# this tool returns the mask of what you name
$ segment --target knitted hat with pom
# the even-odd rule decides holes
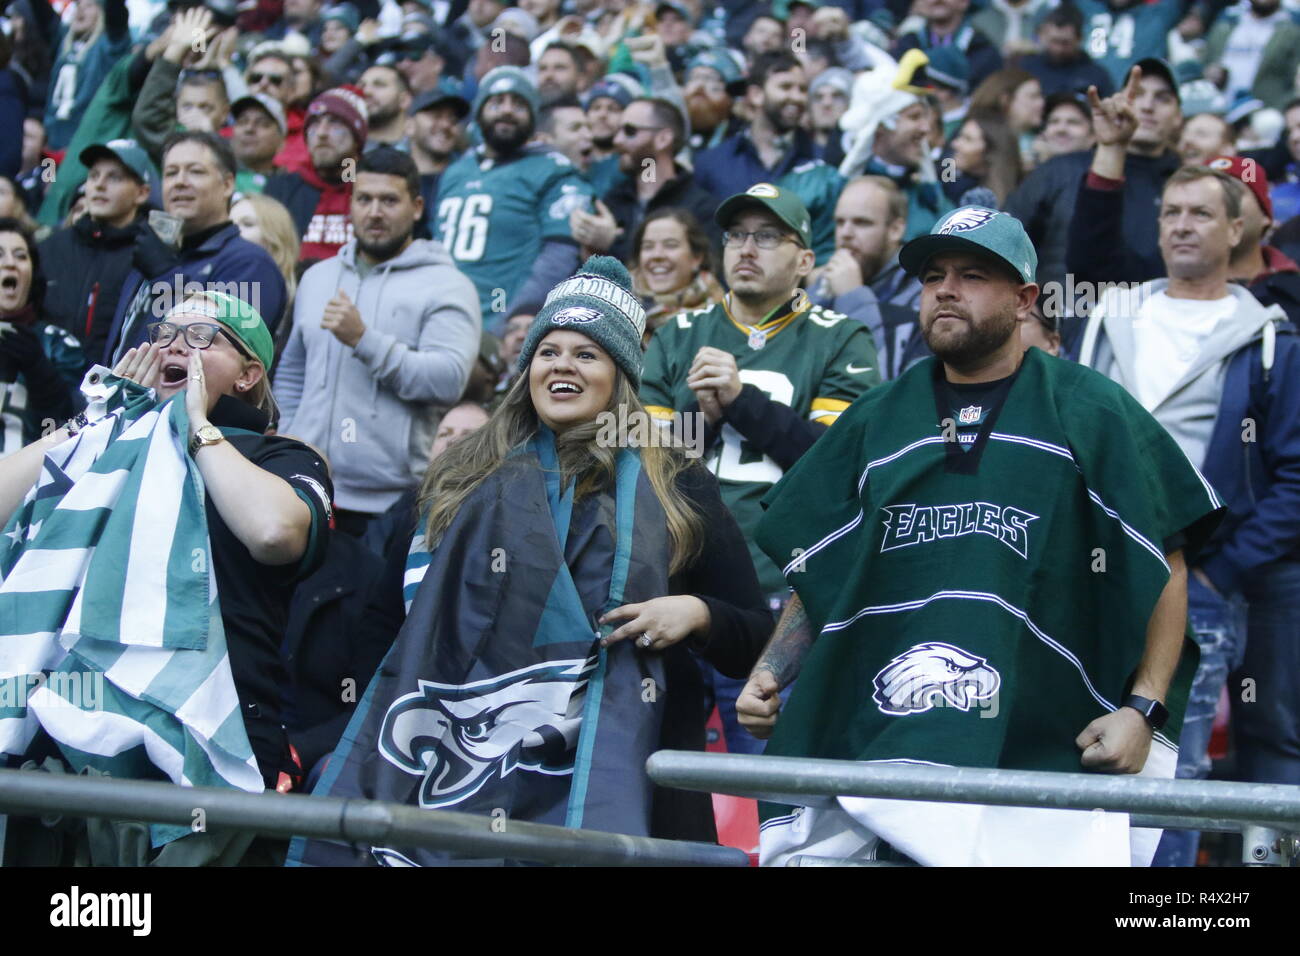
[[[634,387],[639,387],[642,371],[642,342],[646,321],[644,309],[631,290],[631,277],[621,262],[609,256],[591,256],[577,274],[553,288],[534,320],[522,347],[519,360],[519,371],[526,373],[538,345],[545,335],[555,329],[567,329],[586,335],[603,348],[630,379]]]

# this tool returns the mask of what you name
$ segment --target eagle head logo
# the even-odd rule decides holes
[[[578,306],[571,306],[561,310],[554,315],[552,320],[556,325],[575,324],[586,324],[603,318],[603,313],[593,308]]]
[[[934,233],[942,235],[973,230],[987,224],[1000,214],[997,211],[977,206],[970,206],[958,210],[951,214],[945,222]]]
[[[420,806],[427,808],[449,807],[476,793],[492,778],[503,779],[518,769],[555,775],[571,774],[586,680],[597,659],[551,661],[461,686],[418,680],[418,690],[395,701],[385,714],[377,746],[381,756],[406,773],[421,777]]]
[[[955,646],[939,642],[928,642],[914,646],[893,658],[874,678],[875,691],[873,697],[882,713],[889,715],[906,715],[926,712],[935,707],[951,706],[966,712],[977,701],[990,699],[1000,688],[1000,675],[985,659],[971,654]]]

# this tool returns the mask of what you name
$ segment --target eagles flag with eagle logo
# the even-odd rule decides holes
[[[362,699],[314,794],[383,800],[504,818],[639,835],[650,833],[651,786],[643,765],[659,741],[666,687],[662,660],[623,641],[601,650],[598,640],[614,628],[596,622],[608,609],[668,594],[669,542],[666,517],[634,449],[618,452],[614,492],[574,498],[573,483],[562,489],[553,435],[544,425],[536,437],[517,450],[467,498],[428,560],[402,630]],[[454,862],[446,853],[410,847],[349,846],[329,841],[296,839],[290,847],[289,865],[432,865]]]
[[[1144,651],[1149,618],[1171,574],[1165,554],[1178,546],[1193,552],[1218,524],[1219,498],[1162,427],[1122,389],[1097,373],[1030,348],[1000,407],[986,416],[972,446],[963,451],[951,426],[940,364],[931,358],[857,400],[769,494],[757,539],[802,600],[816,637],[769,743],[766,754],[951,766],[1082,772],[1076,738],[1092,720],[1118,708]],[[817,807],[762,806],[762,862],[780,864],[795,855],[874,858],[889,846],[925,865],[1149,864],[1160,830],[1128,830],[1128,815],[840,797]],[[1144,773],[1172,778],[1186,697],[1199,655],[1188,639],[1167,702],[1172,718],[1154,738]]]

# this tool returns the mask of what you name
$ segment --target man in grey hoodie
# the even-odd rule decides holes
[[[1207,749],[1217,701],[1229,673],[1247,656],[1241,674],[1262,687],[1270,678],[1275,642],[1294,642],[1298,608],[1277,605],[1282,589],[1259,583],[1293,578],[1300,565],[1300,432],[1294,419],[1300,360],[1293,333],[1279,305],[1264,307],[1245,287],[1229,282],[1231,252],[1243,235],[1242,182],[1214,169],[1188,166],[1176,171],[1165,183],[1159,215],[1159,245],[1169,278],[1109,289],[1091,313],[1079,360],[1124,385],[1164,427],[1224,499],[1230,515],[1201,554],[1189,557],[1189,618],[1202,655],[1184,720],[1177,776],[1205,777],[1210,769]],[[1268,687],[1273,700],[1239,707],[1237,682],[1231,684],[1235,724],[1256,734],[1268,713],[1278,710],[1282,721],[1262,732],[1285,750],[1295,715],[1281,698],[1294,697],[1292,674],[1283,688]],[[1197,832],[1166,830],[1154,865],[1195,865]],[[1250,652],[1246,645],[1246,601],[1249,605]],[[1242,739],[1243,754],[1254,745]],[[1266,612],[1257,623],[1256,605]],[[1290,631],[1276,625],[1288,618]]]
[[[427,463],[440,412],[460,399],[480,347],[481,315],[476,288],[456,267],[440,242],[413,239],[413,229],[423,210],[418,171],[409,155],[387,147],[366,153],[359,162],[351,202],[353,237],[335,256],[308,268],[297,291],[293,327],[275,375],[274,394],[282,409],[281,431],[314,445],[330,460],[334,480],[337,529],[360,536],[368,523],[417,483]]]

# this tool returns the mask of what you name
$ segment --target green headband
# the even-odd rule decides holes
[[[209,300],[209,307],[202,309],[185,308],[185,302],[172,311],[178,313],[183,309],[188,312],[197,311],[218,321],[230,331],[269,372],[274,358],[274,346],[271,334],[260,314],[248,303],[227,293],[205,290],[189,298],[204,298]]]

